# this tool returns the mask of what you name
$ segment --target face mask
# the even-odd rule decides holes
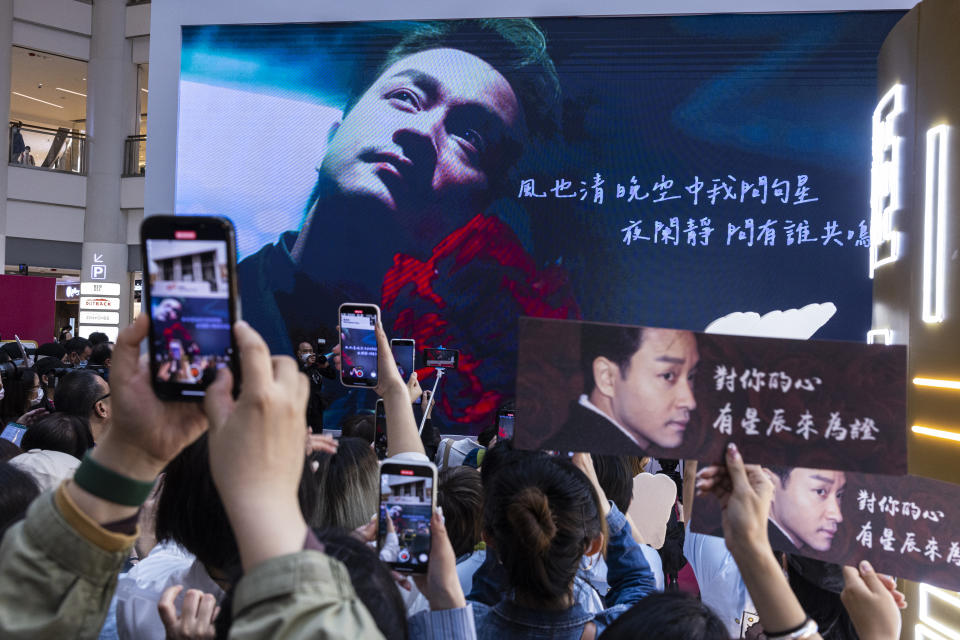
[[[85,368],[87,365],[88,360],[82,360],[78,362],[77,368]]]
[[[40,403],[44,397],[44,391],[42,387],[39,387],[37,390],[32,402],[34,404]]]
[[[308,359],[315,355],[312,353],[302,353],[300,357],[301,357],[302,362],[306,363]]]

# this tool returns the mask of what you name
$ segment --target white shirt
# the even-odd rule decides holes
[[[223,599],[224,591],[214,582],[200,562],[185,549],[170,541],[165,541],[154,548],[147,557],[119,578],[117,588],[117,605],[116,614],[118,635],[121,640],[165,640],[166,632],[156,607],[163,593],[168,587],[179,585],[184,586],[174,603],[179,613],[185,592],[191,588],[215,595],[218,603]]]
[[[604,418],[613,425],[638,446],[645,449],[647,445],[643,445],[637,440],[636,436],[629,431],[610,416],[598,408],[591,402],[586,394],[581,394],[579,398],[579,404],[585,408],[596,413]]]
[[[610,588],[607,579],[608,567],[602,555],[598,554],[594,556],[584,556],[581,560],[581,567],[577,575],[591,584],[601,596],[606,596]],[[665,581],[662,566],[662,560],[657,550],[646,544],[639,544],[644,557],[647,562],[655,580],[655,587],[658,592],[663,592],[665,587]]]
[[[683,553],[691,566],[698,582],[702,602],[712,610],[723,622],[731,638],[740,638],[747,625],[743,625],[744,616],[748,618],[748,625],[757,619],[754,606],[738,568],[723,539],[718,537],[691,532],[688,524],[686,529]]]

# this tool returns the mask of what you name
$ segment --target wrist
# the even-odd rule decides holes
[[[461,589],[459,594],[449,593],[444,593],[430,596],[430,606],[431,610],[436,611],[456,609],[462,608],[466,606],[466,601]]]
[[[135,480],[143,482],[153,482],[166,466],[167,461],[159,460],[148,454],[140,447],[119,440],[115,437],[110,437],[109,431],[102,442],[93,448],[89,454],[94,461],[110,470]]]

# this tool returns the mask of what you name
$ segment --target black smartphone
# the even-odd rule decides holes
[[[424,354],[425,366],[437,368],[451,368],[456,369],[458,366],[460,352],[455,349],[433,348],[424,348]]]
[[[375,441],[384,440],[386,439],[386,419],[384,402],[382,398],[378,398],[376,402],[375,411]]]
[[[437,468],[430,462],[384,462],[380,470],[380,496],[378,530],[378,549],[382,552],[381,556],[392,569],[404,572],[427,573],[431,544],[431,517],[436,505],[435,492],[437,481]]]
[[[501,411],[498,415],[498,440],[513,438],[514,430],[514,424],[515,416],[514,411]]]
[[[390,342],[393,355],[402,378],[406,382],[410,377],[415,368],[414,358],[415,358],[415,339],[393,338]]]
[[[147,275],[143,282],[143,309],[150,314],[149,353],[153,388],[158,397],[175,400],[201,400],[219,368],[230,367],[234,376],[235,389],[239,389],[239,367],[235,355],[237,351],[232,326],[241,317],[236,278],[236,245],[233,225],[227,218],[212,216],[157,216],[145,217],[141,226],[141,244]]]
[[[380,317],[380,308],[373,304],[345,303],[339,307],[339,318],[341,349],[341,369],[340,376],[342,384],[349,387],[372,388],[378,384],[378,349],[375,329]]]
[[[376,402],[375,411],[375,422],[374,449],[377,454],[378,459],[382,460],[387,457],[388,447],[386,427],[386,420],[385,407],[382,399],[378,398]]]

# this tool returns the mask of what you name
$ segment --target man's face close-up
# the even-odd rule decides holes
[[[455,49],[431,49],[402,58],[384,71],[345,116],[331,140],[320,168],[321,178],[331,182],[340,196],[365,208],[351,208],[365,221],[373,221],[404,238],[415,239],[429,247],[485,209],[492,200],[490,171],[502,169],[509,141],[521,139],[522,119],[518,101],[509,83],[498,71],[477,56]],[[363,215],[367,210],[376,216],[370,219]]]
[[[693,378],[699,358],[696,340],[692,332],[663,329],[644,329],[640,349],[632,356],[626,376],[618,375],[614,377],[614,393],[611,401],[614,418],[623,426],[637,436],[663,448],[677,447],[681,444],[691,413],[696,406],[693,390]]]
[[[788,477],[786,483],[781,482],[779,476],[773,476],[774,494],[770,516],[798,546],[807,546],[818,551],[828,551],[842,520],[841,503],[846,483],[845,473],[841,471],[795,468]]]

